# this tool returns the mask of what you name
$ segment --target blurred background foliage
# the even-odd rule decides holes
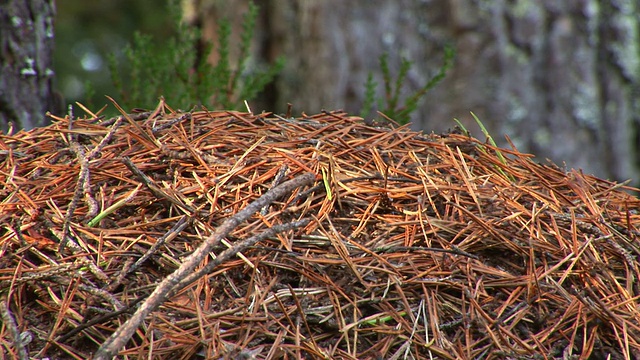
[[[215,25],[218,36],[215,41],[203,37],[201,28],[185,22],[182,15],[184,4],[176,0],[172,0],[162,8],[147,2],[141,2],[132,9],[88,8],[89,12],[82,10],[82,4],[67,13],[82,12],[68,19],[63,17],[66,31],[60,36],[80,36],[71,43],[71,59],[60,51],[60,62],[71,61],[68,68],[61,66],[61,79],[64,93],[69,97],[68,101],[78,100],[90,108],[100,108],[100,95],[109,94],[125,109],[153,109],[157,104],[160,96],[164,96],[174,108],[185,110],[201,105],[209,108],[246,109],[245,101],[253,101],[284,67],[284,56],[277,57],[272,63],[256,66],[250,50],[254,39],[259,8],[251,2],[239,19],[233,21],[227,18],[219,19]],[[126,17],[99,17],[104,23],[97,23],[89,18],[96,13],[124,13]],[[156,19],[137,26],[139,19]],[[105,74],[109,75],[110,84],[105,78]],[[68,9],[61,8],[61,12],[66,13]],[[153,9],[158,14],[149,13]]]
[[[56,43],[54,57],[54,64],[56,72],[56,87],[62,94],[67,104],[73,104],[76,100],[95,110],[108,103],[104,95],[113,95],[117,94],[108,69],[108,56],[113,53],[121,63],[125,56],[124,51],[127,45],[133,42],[135,32],[138,31],[152,36],[158,42],[175,35],[176,30],[173,21],[173,17],[169,12],[168,0],[117,0],[89,2],[81,0],[66,0],[57,2],[56,29]]]

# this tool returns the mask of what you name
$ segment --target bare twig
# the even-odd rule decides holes
[[[195,215],[196,211],[193,207],[184,203],[183,201],[176,197],[168,194],[155,184],[155,182],[141,171],[128,157],[123,157],[122,161],[129,169],[155,196],[159,198],[164,199],[193,215]]]
[[[143,321],[145,317],[158,307],[166,298],[167,294],[189,274],[207,255],[213,248],[214,244],[224,237],[241,223],[263,207],[299,187],[311,184],[315,179],[315,175],[311,173],[306,173],[284,183],[270,190],[245,208],[229,218],[190,255],[184,261],[180,267],[160,283],[149,297],[131,317],[103,343],[95,356],[93,360],[104,360],[111,359],[123,347]]]
[[[172,228],[165,234],[156,240],[153,245],[149,248],[145,254],[140,258],[128,269],[127,274],[135,271],[148,259],[163,245],[168,241],[170,241],[180,234],[180,232],[188,226],[192,224],[193,220],[185,215],[180,218]],[[125,274],[119,275],[120,276],[126,276],[126,272]]]
[[[17,353],[17,358],[21,360],[28,360],[29,358],[26,348],[25,344],[23,344],[22,337],[14,318],[10,311],[8,304],[6,303],[6,299],[0,299],[0,317],[4,325],[6,326],[13,341],[13,345]]]
[[[245,240],[241,241],[237,244],[217,255],[215,259],[199,270],[189,275],[182,280],[168,295],[171,296],[194,281],[210,273],[218,266],[232,257],[261,241],[280,233],[297,228],[306,226],[310,220],[308,219],[302,219],[302,220],[279,225],[275,225],[259,234],[253,236]]]

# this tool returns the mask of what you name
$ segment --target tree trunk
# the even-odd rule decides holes
[[[10,0],[0,2],[0,75],[0,126],[3,132],[7,130],[9,123],[13,123],[16,127],[28,129],[47,123],[45,115],[47,110],[52,110],[54,96],[52,96],[52,59],[54,39],[53,23],[55,10],[54,0]]]
[[[279,55],[286,56],[287,65],[271,92],[272,102],[264,104],[266,110],[284,111],[288,101],[299,111],[314,112],[324,109],[343,108],[357,115],[364,101],[364,83],[370,71],[379,85],[383,82],[378,59],[381,54],[388,52],[392,72],[397,73],[402,56],[414,62],[405,82],[405,95],[416,91],[436,73],[442,63],[444,44],[453,44],[457,53],[455,64],[443,82],[430,91],[412,118],[415,128],[439,132],[454,126],[452,118],[458,118],[477,136],[482,136],[468,112],[473,111],[487,127],[498,142],[506,132],[521,151],[533,153],[601,177],[619,180],[640,178],[640,72],[639,25],[640,1],[594,0],[567,1],[545,0],[491,1],[453,0],[449,1],[313,0],[265,0],[257,2],[263,13],[254,54],[258,61],[269,62]],[[203,23],[215,23],[228,2],[214,2],[218,5],[197,13]],[[238,13],[227,13],[240,27]],[[215,38],[215,31],[204,33],[207,38]],[[377,96],[383,97],[382,85]]]

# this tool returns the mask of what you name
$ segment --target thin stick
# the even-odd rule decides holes
[[[190,214],[196,214],[196,209],[191,206],[186,204],[178,198],[174,196],[169,195],[158,186],[156,185],[154,181],[140,170],[138,168],[131,160],[131,159],[126,156],[122,158],[122,162],[128,167],[130,171],[136,175],[140,182],[141,182],[157,197],[166,200],[184,210]]]
[[[315,179],[315,173],[305,173],[272,189],[227,220],[212,234],[189,256],[185,260],[180,267],[161,282],[133,315],[133,316],[114,332],[101,346],[95,356],[93,360],[105,360],[113,358],[131,337],[146,317],[166,300],[167,294],[201,263],[218,241],[226,236],[241,223],[263,207],[299,187],[312,184]]]
[[[250,247],[263,240],[282,232],[297,228],[306,226],[310,220],[308,219],[302,219],[302,220],[285,224],[276,225],[235,245],[219,254],[214,260],[209,262],[206,266],[184,278],[175,288],[170,291],[168,297],[172,296],[180,290],[196,280],[212,272],[215,268],[235,255],[240,253]]]
[[[13,339],[13,344],[17,352],[18,359],[23,360],[29,359],[28,353],[25,346],[22,341],[20,332],[14,318],[10,311],[8,304],[3,299],[0,303],[0,317],[2,321],[9,331],[10,335]]]

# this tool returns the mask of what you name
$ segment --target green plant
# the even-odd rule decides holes
[[[362,118],[370,113],[375,103],[382,113],[401,124],[407,124],[410,120],[410,116],[417,108],[419,102],[425,95],[430,90],[443,80],[448,70],[452,67],[455,56],[455,52],[452,46],[446,46],[444,49],[444,61],[437,74],[430,79],[424,86],[405,99],[403,104],[400,104],[400,93],[403,87],[408,73],[413,63],[405,58],[401,58],[401,65],[397,76],[394,80],[389,67],[387,52],[380,56],[379,61],[382,72],[385,92],[384,99],[376,98],[376,89],[378,85],[374,80],[372,73],[369,73],[365,84],[365,97],[361,114]]]
[[[472,112],[470,113],[479,127],[480,127],[481,131],[485,136],[490,145],[496,148],[495,152],[501,164],[507,165],[506,159],[500,150],[496,149],[499,148],[491,135],[479,118]],[[495,165],[494,164],[494,168],[502,175],[510,181],[515,182],[515,178],[510,174],[506,173],[503,169]],[[454,118],[454,120],[458,126],[465,136],[471,136],[470,133],[462,123],[458,119]],[[486,154],[487,150],[483,145],[478,145],[478,149],[482,152]]]
[[[177,31],[174,36],[162,41],[153,41],[151,36],[140,33],[136,33],[132,44],[124,49],[125,64],[120,64],[113,53],[109,59],[109,67],[114,85],[120,94],[120,102],[127,108],[136,107],[153,108],[161,95],[179,107],[189,108],[195,105],[204,105],[215,108],[236,109],[240,108],[244,100],[252,100],[280,71],[284,65],[284,59],[280,58],[265,69],[248,69],[247,62],[250,56],[249,50],[258,13],[258,7],[251,1],[248,12],[244,17],[240,44],[230,44],[231,26],[228,20],[221,21],[219,25],[217,54],[219,59],[216,65],[209,64],[206,59],[214,47],[209,43],[199,50],[196,45],[200,36],[199,30],[182,23],[179,2],[174,0],[170,5]],[[231,63],[230,48],[235,45],[239,46],[239,55],[235,64]]]

